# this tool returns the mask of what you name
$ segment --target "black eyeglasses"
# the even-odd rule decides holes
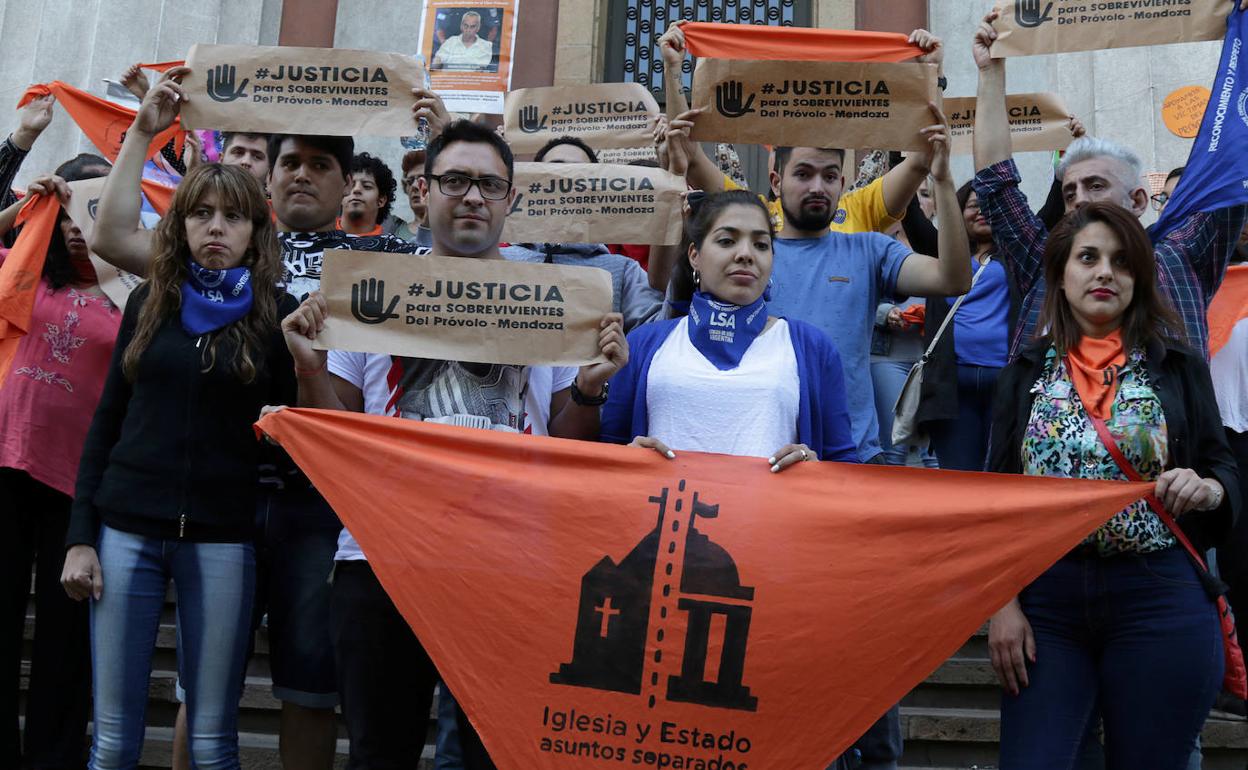
[[[491,176],[477,178],[455,173],[437,175],[433,174],[426,175],[428,179],[435,180],[441,193],[451,197],[464,197],[474,185],[478,188],[482,197],[489,200],[500,200],[506,198],[512,187],[512,182],[503,178]]]
[[[1150,200],[1151,200],[1154,209],[1160,211],[1168,202],[1170,195],[1163,191],[1151,196]]]

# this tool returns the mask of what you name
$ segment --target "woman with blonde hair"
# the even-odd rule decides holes
[[[143,742],[147,682],[168,579],[175,582],[180,643],[180,679],[187,692],[190,750],[195,767],[238,768],[237,711],[248,642],[255,577],[253,534],[259,446],[250,427],[265,404],[294,403],[295,375],[278,322],[298,304],[277,287],[282,272],[279,248],[264,194],[255,179],[240,169],[207,163],[185,176],[155,234],[149,279],[131,295],[123,317],[106,384],[80,462],[62,582],[71,598],[90,599],[94,680],[94,736],[90,765],[93,770],[137,767]]]

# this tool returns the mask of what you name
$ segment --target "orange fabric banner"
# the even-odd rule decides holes
[[[958,649],[989,616],[1110,516],[1151,489],[1149,484],[1069,480],[832,463],[805,463],[773,475],[763,459],[681,452],[668,461],[651,450],[469,429],[344,412],[289,409],[262,418],[257,428],[281,442],[335,509],[481,735],[499,770],[566,770],[604,766],[736,770],[822,770],[893,704]]]
[[[174,67],[180,67],[186,65],[184,60],[169,61],[156,63],[141,63],[138,65],[140,68],[153,70],[163,72]]]
[[[137,112],[70,86],[60,80],[51,83],[31,85],[24,93],[17,106],[21,108],[38,96],[52,94],[101,153],[111,162],[115,162],[126,131],[134,121]],[[147,159],[157,153],[173,138],[179,139],[175,150],[181,155],[183,136],[179,118],[170,127],[156,136],[148,148]]]
[[[1248,318],[1248,265],[1236,265],[1228,268],[1224,278],[1209,307],[1207,314],[1209,329],[1209,349],[1211,359],[1228,342],[1235,326],[1241,319]]]
[[[909,43],[906,35],[894,33],[834,30],[799,27],[707,22],[689,22],[681,26],[690,53],[697,57],[749,60],[872,62],[900,62],[922,55],[924,50]]]
[[[163,217],[169,210],[176,188],[166,186],[144,178],[141,182],[141,191],[158,214]]]
[[[27,332],[47,252],[47,248],[60,208],[60,202],[53,196],[30,196],[17,215],[16,225],[24,225],[13,246],[0,266],[0,389],[6,380],[20,340]]]

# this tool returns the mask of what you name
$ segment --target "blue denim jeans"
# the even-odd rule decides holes
[[[1148,767],[1152,770],[1185,770],[1196,746],[1196,739],[1221,685],[1224,665],[1219,622],[1215,609],[1186,554],[1179,547],[1147,555],[1129,554],[1104,559],[1067,555],[1020,594],[1020,602],[1036,638],[1036,663],[1028,665],[1030,685],[1017,696],[1003,695],[1001,765],[1008,770],[1065,770],[1078,767],[1079,750],[1098,701],[1105,726],[1105,767],[1111,770]]]
[[[255,585],[254,549],[251,543],[203,543],[154,539],[103,527],[97,546],[104,584],[101,599],[91,606],[91,642],[94,678],[94,731],[90,770],[118,770],[137,767],[143,743],[149,674],[168,580],[173,579],[177,594],[177,621],[179,629],[179,671],[187,694],[189,749],[196,770],[234,770],[240,767],[237,722]]]
[[[957,377],[958,415],[956,419],[931,421],[930,432],[933,447],[942,470],[983,471],[986,462],[996,381],[1001,371],[999,368],[957,364]]]
[[[907,465],[910,445],[893,447],[891,439],[894,417],[894,407],[913,363],[902,361],[872,361],[871,372],[875,403],[880,429],[880,441],[886,465]],[[929,446],[918,453],[923,466],[932,469],[937,468],[937,459]]]
[[[463,770],[462,749],[458,733],[457,704],[445,683],[439,683],[438,688],[437,719],[437,729],[434,765],[435,770]]]

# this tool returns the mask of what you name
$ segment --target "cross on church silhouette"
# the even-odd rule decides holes
[[[671,625],[684,622],[685,637],[680,676],[669,676],[662,696],[665,700],[752,711],[757,710],[757,700],[742,683],[755,589],[742,586],[736,564],[728,552],[696,529],[697,520],[718,517],[719,506],[702,502],[697,493],[676,499],[673,512],[680,514],[688,501],[688,521],[683,523],[679,515],[668,516],[669,488],[664,487],[659,494],[648,499],[659,507],[656,526],[617,564],[607,555],[583,576],[572,660],[550,675],[551,683],[642,695],[646,689],[651,708],[659,698],[660,675],[656,669],[646,676],[648,638],[654,638],[654,664],[660,664]],[[687,481],[681,480],[677,489],[684,493]]]

